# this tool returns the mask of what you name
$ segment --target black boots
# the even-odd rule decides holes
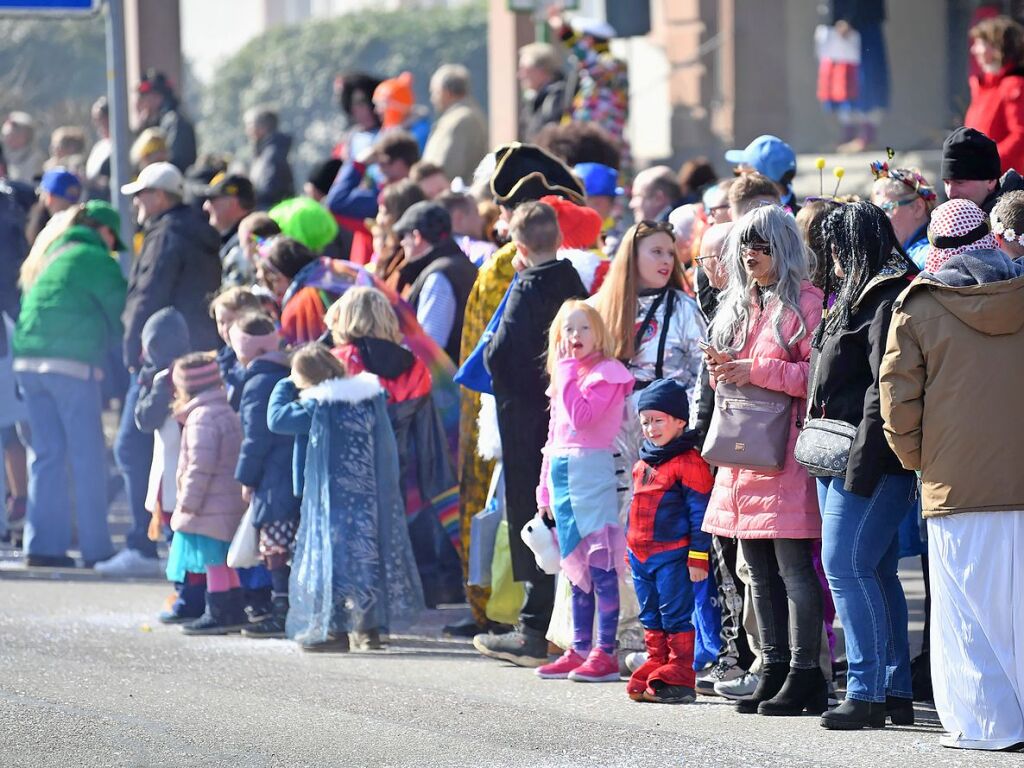
[[[876,703],[848,698],[835,709],[823,714],[820,723],[823,728],[834,730],[858,730],[866,727],[873,728],[884,728],[888,717],[894,725],[913,725],[915,721],[913,701],[905,698],[887,697],[884,703]]]
[[[285,638],[286,619],[289,607],[289,600],[287,595],[275,595],[272,599],[272,605],[270,615],[262,621],[245,627],[242,631],[243,636],[256,639],[275,638]]]
[[[886,718],[886,705],[882,703],[874,703],[861,700],[846,698],[838,707],[823,714],[820,723],[822,727],[832,730],[859,730],[866,727],[875,728],[884,728]]]
[[[769,716],[792,716],[799,715],[806,710],[809,714],[822,714],[828,707],[828,686],[819,666],[809,669],[790,669],[781,690],[773,697],[760,703],[757,709],[758,714]]]
[[[238,631],[248,624],[242,601],[241,589],[236,588],[225,592],[206,592],[206,609],[203,615],[194,622],[182,626],[183,633],[187,635],[223,635]]]
[[[886,716],[891,720],[892,724],[901,726],[914,725],[915,721],[915,713],[912,699],[889,696],[887,696],[884,707]]]
[[[790,668],[787,662],[764,664],[761,669],[759,681],[753,694],[749,698],[739,700],[736,704],[737,712],[745,714],[753,714],[758,712],[758,708],[761,703],[775,696],[781,689],[786,680]]]

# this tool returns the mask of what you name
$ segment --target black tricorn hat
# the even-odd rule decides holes
[[[509,207],[514,207],[524,202],[537,200],[547,195],[556,195],[570,200],[580,205],[585,204],[585,192],[581,182],[563,161],[536,145],[514,142],[498,147],[495,151],[496,166],[490,180],[491,189],[496,203]]]

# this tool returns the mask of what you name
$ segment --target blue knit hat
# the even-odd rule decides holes
[[[689,421],[689,414],[688,399],[686,389],[681,383],[672,379],[661,379],[655,381],[642,390],[637,402],[637,408],[638,412],[649,410],[659,411],[684,421]]]

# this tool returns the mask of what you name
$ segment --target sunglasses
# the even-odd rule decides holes
[[[673,225],[667,222],[660,222],[649,220],[643,220],[637,223],[636,234],[646,236],[656,233],[664,233],[669,235],[675,241],[675,233]]]
[[[741,248],[747,252],[758,252],[770,256],[772,252],[769,244],[762,241],[751,241],[746,243],[741,243]]]
[[[919,199],[917,196],[912,198],[895,201],[886,201],[878,204],[878,207],[882,209],[886,214],[890,214],[898,208],[912,203]]]

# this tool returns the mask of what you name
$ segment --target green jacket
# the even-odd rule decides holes
[[[109,349],[122,338],[121,314],[125,304],[127,286],[118,264],[113,258],[99,234],[89,227],[76,225],[71,227],[51,245],[50,250],[64,250],[42,273],[24,297],[13,340],[14,356],[24,358],[53,358],[77,361],[99,367],[103,365]]]

